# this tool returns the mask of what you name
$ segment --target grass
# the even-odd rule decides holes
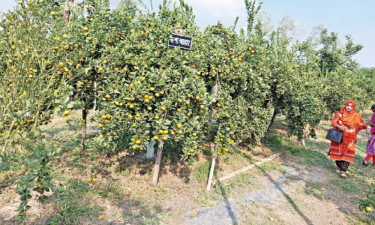
[[[250,160],[251,162],[253,158],[249,153],[248,153],[244,151],[236,151],[231,154],[227,154],[223,156],[221,160],[226,164],[231,166],[235,168],[236,169],[242,168],[244,166],[241,164],[248,164]]]
[[[359,184],[354,183],[350,180],[348,179],[344,180],[339,178],[337,179],[335,179],[330,182],[330,185],[332,189],[336,189],[341,191],[345,193],[346,194],[350,194],[352,195],[356,193],[360,190],[360,188]]]
[[[242,225],[260,225],[279,224],[283,224],[283,222],[279,220],[277,215],[275,214],[274,209],[266,205],[259,204],[255,202],[251,204],[241,204],[240,209],[241,207],[240,219],[239,224]]]
[[[326,199],[327,197],[327,196],[324,192],[324,188],[322,183],[316,182],[307,182],[305,191],[307,194],[311,194],[320,199]]]
[[[65,186],[61,186],[55,194],[55,198],[53,203],[55,208],[55,214],[46,221],[46,224],[95,224],[100,223],[98,217],[101,215],[106,215],[102,222],[104,222],[106,218],[111,219],[116,219],[125,223],[138,224],[162,224],[162,221],[169,217],[168,213],[163,211],[160,207],[151,207],[145,202],[131,199],[120,189],[122,188],[119,184],[113,183],[104,184],[77,180],[68,178]],[[105,202],[106,200],[110,201],[117,210],[113,211],[109,211],[102,207],[98,202]],[[160,187],[155,191],[160,195],[163,195],[167,189]]]
[[[370,218],[371,219],[367,218],[361,218],[350,216],[348,216],[349,221],[353,224],[356,225],[375,225],[375,221],[374,220]]]
[[[194,177],[198,180],[202,182],[207,181],[207,177],[208,177],[210,171],[211,163],[210,161],[203,161],[205,162],[200,162],[196,169],[195,169],[193,173],[194,173]],[[214,175],[217,175],[217,166],[214,171]]]
[[[281,152],[291,156],[298,156],[298,155],[303,153],[305,150],[304,148],[295,144],[290,141],[285,139],[280,136],[276,135],[271,135],[267,140],[266,146],[268,147],[275,152]]]
[[[271,162],[263,164],[257,168],[261,171],[263,172],[261,173],[270,173],[272,171],[278,171],[284,174],[286,173],[285,169],[280,166],[283,165],[279,162]]]
[[[210,206],[214,202],[223,200],[244,194],[244,193],[249,192],[255,190],[259,187],[255,180],[253,175],[249,173],[245,173],[237,176],[230,180],[223,183],[219,182],[215,183],[213,190],[214,191],[206,192],[204,190],[200,190],[200,191],[195,197],[195,201],[198,205],[203,206]]]
[[[316,149],[323,150],[328,150],[330,147],[330,143],[323,141],[318,141],[320,140],[324,140],[325,138],[326,137],[322,137],[318,139],[309,139],[305,140],[306,146],[308,149],[312,149],[312,150]]]
[[[56,209],[56,214],[50,218],[47,222],[47,224],[82,224],[82,221],[86,220],[89,218],[96,218],[102,208],[96,205],[92,204],[91,200],[86,198],[87,194],[92,191],[92,187],[87,183],[74,179],[68,179],[65,187],[61,186],[55,194],[55,200],[54,204]]]
[[[240,169],[248,165],[253,161],[251,155],[247,154],[242,151],[236,151],[231,154],[227,154],[222,156],[217,157],[217,160],[215,165],[214,176],[216,177],[220,177],[224,175],[224,173],[229,173],[236,170]],[[195,179],[196,179],[202,182],[206,182],[209,175],[210,170],[212,162],[210,158],[209,160],[198,162],[197,163],[193,172]]]
[[[104,199],[108,199],[112,201],[115,200],[119,200],[124,199],[124,195],[123,194],[120,190],[121,189],[120,185],[119,185],[115,183],[106,183],[105,185],[100,188],[102,189],[97,190],[97,193]]]

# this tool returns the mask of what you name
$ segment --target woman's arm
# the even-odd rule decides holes
[[[332,123],[332,126],[337,129],[341,131],[345,130],[345,127],[341,126],[339,122],[340,121],[340,117],[341,117],[340,113],[336,113],[331,123]]]
[[[367,126],[371,123],[364,123],[363,119],[361,118],[363,117],[360,117],[360,121],[357,125],[357,127],[359,130],[366,129],[367,129]]]
[[[336,113],[333,118],[332,122],[331,122],[333,127],[337,127],[335,126],[340,125],[338,124],[339,122],[339,118],[340,118],[338,113]]]

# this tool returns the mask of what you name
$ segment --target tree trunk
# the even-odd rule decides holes
[[[266,136],[268,136],[269,133],[274,122],[276,115],[277,117],[278,111],[276,108],[273,113],[273,115],[271,119],[270,124],[269,124],[266,132]]]
[[[70,22],[72,18],[73,9],[75,6],[75,0],[66,0],[64,10],[63,8],[62,13],[65,19],[66,19]]]
[[[156,161],[155,163],[153,175],[152,186],[156,187],[155,186],[157,185],[160,169],[161,161],[162,157],[162,153],[163,149],[164,141],[160,140],[156,157]],[[169,110],[166,110],[164,114],[164,118],[163,121],[167,121],[165,120],[167,119],[169,114]]]
[[[274,122],[276,115],[277,117],[278,111],[275,109],[273,113],[272,117],[267,128],[266,133],[265,131],[265,136],[262,138],[261,143],[264,144],[266,140],[268,135],[269,135],[271,128]]]
[[[81,146],[81,150],[82,152],[85,148],[85,142],[87,130],[87,111],[86,109],[82,109],[82,118],[84,125],[83,123],[82,130],[82,135]]]
[[[94,115],[97,107],[97,101],[96,97],[97,93],[97,85],[96,81],[94,83],[94,90],[95,94],[94,97],[95,95],[94,100],[94,104],[93,102],[94,105],[93,107],[94,111]],[[98,78],[96,77],[95,77],[95,80]]]
[[[5,141],[4,146],[3,146],[1,154],[4,154],[8,143],[8,141]]]
[[[157,154],[156,156],[156,160],[154,168],[152,184],[152,186],[156,187],[155,186],[157,185],[160,169],[161,162],[162,156],[163,147],[164,143],[163,141],[160,141],[158,148]]]

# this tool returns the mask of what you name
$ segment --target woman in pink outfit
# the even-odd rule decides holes
[[[371,138],[368,142],[366,150],[366,153],[367,155],[364,160],[363,163],[364,166],[368,166],[368,164],[371,158],[373,158],[373,164],[375,167],[375,104],[373,104],[371,108],[372,111],[374,112],[371,117],[370,122],[371,129],[370,130],[371,134]]]

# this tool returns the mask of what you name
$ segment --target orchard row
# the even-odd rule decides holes
[[[195,23],[192,9],[182,1],[178,6],[170,7],[166,1],[159,6],[159,12],[138,11],[136,4],[110,11],[108,1],[84,1],[80,3],[61,5],[49,0],[20,2],[14,11],[9,12],[1,23],[0,47],[1,111],[0,131],[4,142],[18,143],[29,139],[28,134],[33,130],[31,139],[38,139],[38,129],[49,122],[53,116],[65,116],[66,123],[72,123],[69,116],[70,110],[82,109],[82,120],[78,123],[85,128],[88,110],[96,107],[95,119],[101,132],[97,138],[120,151],[128,147],[134,151],[143,151],[148,143],[153,139],[159,142],[169,142],[179,147],[178,151],[182,151],[183,158],[193,157],[201,150],[198,146],[207,138],[207,130],[220,124],[222,128],[216,141],[220,143],[219,153],[228,152],[241,142],[257,143],[263,138],[274,116],[279,113],[286,114],[291,133],[302,138],[306,127],[310,127],[310,135],[314,136],[314,128],[325,113],[333,111],[348,97],[358,97],[364,103],[367,95],[362,88],[349,81],[356,66],[348,67],[357,46],[348,39],[347,47],[340,52],[329,52],[329,44],[319,51],[314,50],[309,42],[291,44],[280,29],[264,34],[262,21],[249,20],[247,34],[234,32],[235,27],[225,27],[219,23],[201,30]],[[168,47],[167,42],[177,30],[182,30],[184,35],[194,38],[192,50]],[[254,18],[259,9],[255,2],[245,1],[249,18]],[[329,53],[341,59],[341,64],[330,65]],[[320,38],[334,38],[323,31]],[[358,96],[351,96],[353,88]]]

